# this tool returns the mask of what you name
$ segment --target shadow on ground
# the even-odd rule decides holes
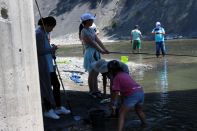
[[[188,90],[186,91],[176,91],[165,93],[151,93],[145,94],[144,110],[147,116],[147,120],[150,126],[142,130],[153,131],[166,131],[173,130],[186,131],[188,130],[193,131],[197,130],[197,90]],[[115,131],[117,124],[117,118],[103,119],[102,123],[104,123],[102,127],[98,128],[92,128],[90,121],[87,121],[88,115],[88,111],[93,108],[99,108],[104,106],[100,104],[100,99],[94,99],[89,96],[87,92],[73,91],[66,91],[66,96],[62,93],[62,99],[65,106],[68,107],[68,104],[65,100],[69,101],[73,114],[74,115],[61,116],[61,120],[53,120],[44,118],[44,125],[45,131]],[[140,122],[135,114],[136,113],[131,112],[126,119],[125,128],[126,131],[139,131],[143,129],[140,126]],[[73,120],[74,116],[80,116],[82,119],[79,121]]]

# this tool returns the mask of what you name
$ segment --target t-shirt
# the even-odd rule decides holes
[[[81,32],[81,38],[84,39],[82,38],[87,37],[92,40],[95,41],[96,37],[96,35],[95,31],[91,28],[83,28]],[[88,46],[91,44],[87,43],[84,42],[85,45]]]
[[[164,35],[160,33],[165,33],[165,32],[164,28],[160,27],[157,27],[153,29],[152,32],[153,33],[155,33],[155,41],[158,42],[164,41]],[[158,33],[158,34],[157,35],[157,33]]]
[[[132,39],[133,40],[140,40],[141,32],[137,29],[135,29],[131,31]]]
[[[98,31],[96,26],[93,22],[92,26],[89,27],[95,31],[95,33],[98,33]],[[81,35],[81,32],[83,28],[84,27],[82,23],[79,25],[79,35]]]
[[[113,81],[113,83],[112,90],[115,91],[119,91],[123,97],[124,95],[125,97],[133,94],[134,93],[138,91],[142,91],[142,89],[140,85],[134,80],[132,78],[128,73],[123,72],[119,72],[115,77]]]

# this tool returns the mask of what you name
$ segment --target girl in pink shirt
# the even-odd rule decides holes
[[[112,105],[115,106],[114,104],[120,93],[120,95],[123,99],[119,114],[118,131],[122,131],[123,129],[124,124],[124,120],[126,116],[130,109],[134,109],[141,121],[143,127],[144,126],[146,125],[146,121],[144,111],[143,113],[142,107],[144,100],[144,93],[142,87],[134,80],[132,78],[129,74],[122,71],[119,64],[116,60],[115,60],[108,63],[108,69],[111,75],[112,74],[114,78],[113,80],[112,93]]]

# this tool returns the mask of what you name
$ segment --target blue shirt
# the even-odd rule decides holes
[[[161,33],[165,33],[165,32],[164,28],[160,27],[157,27],[153,29],[152,32],[153,33],[155,33],[155,40],[156,42],[160,42],[164,41],[164,35]]]
[[[49,71],[50,72],[54,72],[53,61],[52,55],[49,50],[51,49],[51,47],[48,39],[48,35],[49,34],[45,33],[45,31],[40,27],[36,29],[36,33],[39,34],[40,37],[37,37],[39,44],[43,44],[44,43],[44,45],[43,45],[45,50],[43,53],[43,54],[45,57],[46,58]]]

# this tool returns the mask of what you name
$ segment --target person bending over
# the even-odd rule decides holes
[[[142,107],[144,100],[144,93],[142,88],[129,74],[124,72],[120,67],[119,63],[116,61],[112,61],[108,63],[108,68],[109,72],[113,75],[114,79],[113,78],[112,93],[112,101],[111,101],[113,110],[116,106],[116,101],[119,95],[121,96],[122,102],[119,114],[118,127],[118,131],[122,131],[123,129],[125,118],[126,117],[129,110],[134,109],[141,121],[141,125],[144,126],[146,126],[146,122],[145,115],[142,109]]]

